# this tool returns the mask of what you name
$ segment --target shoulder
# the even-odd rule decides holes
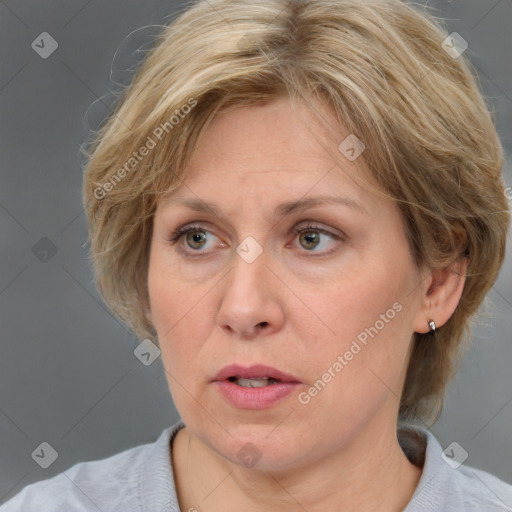
[[[501,512],[507,511],[512,512],[512,485],[505,482],[493,475],[485,471],[469,466],[461,466],[457,469],[452,471],[451,487],[466,507],[464,510],[472,511]]]
[[[410,460],[423,466],[423,472],[414,495],[404,512],[512,512],[512,485],[485,471],[463,464],[468,454],[459,443],[452,443],[443,449],[431,431],[418,427],[408,426],[400,428],[399,433],[400,444]]]
[[[0,506],[0,512],[53,512],[65,510],[67,512],[88,512],[94,510],[102,510],[130,512],[140,510],[140,489],[141,475],[151,452],[169,435],[171,427],[167,427],[162,433],[157,441],[136,446],[103,459],[77,463],[68,469],[48,479],[29,484],[10,500]]]

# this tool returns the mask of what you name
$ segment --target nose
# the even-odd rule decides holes
[[[271,269],[270,261],[264,250],[260,256],[250,263],[236,253],[233,258],[233,265],[220,286],[222,295],[220,306],[217,318],[217,326],[226,334],[245,339],[251,339],[272,334],[280,330],[284,321],[283,301],[281,300],[285,291],[284,286]]]

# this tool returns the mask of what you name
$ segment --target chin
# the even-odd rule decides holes
[[[199,431],[195,435],[201,439],[206,445],[218,455],[242,468],[271,472],[288,470],[300,466],[307,453],[311,452],[314,448],[301,441],[304,436],[297,435],[296,429],[292,432],[287,430],[284,425],[277,426],[279,422],[256,424],[236,424],[223,421],[222,422],[229,434],[224,431],[220,435],[217,428],[215,434],[210,435]]]

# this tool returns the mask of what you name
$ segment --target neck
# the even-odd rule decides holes
[[[212,450],[185,428],[177,434],[173,451],[173,465],[177,470],[176,487],[181,509],[186,510],[250,510],[254,512],[273,510],[289,511],[304,510],[334,510],[346,512],[362,512],[378,510],[384,512],[396,512],[404,509],[414,493],[421,475],[421,469],[410,463],[398,443],[395,428],[376,432],[363,431],[346,446],[333,450],[327,457],[283,471],[260,471],[243,467],[224,458]]]

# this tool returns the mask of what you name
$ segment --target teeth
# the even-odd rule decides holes
[[[263,377],[264,378],[253,378],[251,379],[237,378],[232,381],[243,387],[255,388],[256,387],[262,387],[273,384],[277,382],[276,379]]]

